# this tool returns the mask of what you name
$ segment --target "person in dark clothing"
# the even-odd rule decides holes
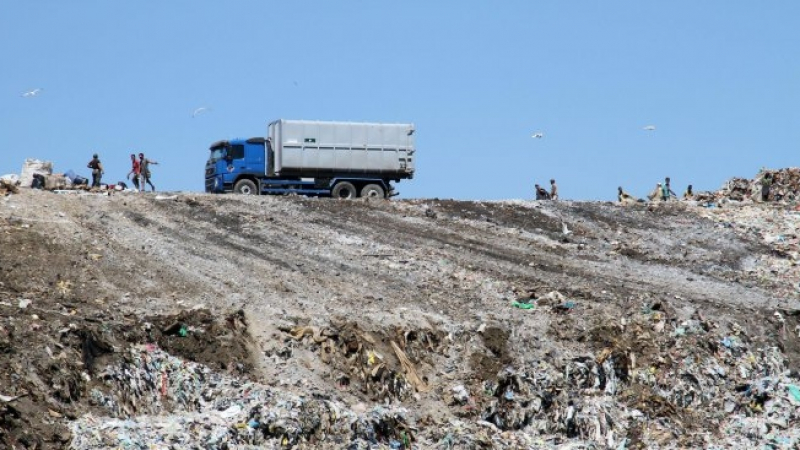
[[[95,153],[91,161],[87,164],[87,168],[91,169],[92,173],[92,183],[91,187],[94,188],[96,187],[99,188],[101,184],[101,179],[104,172],[102,164],[99,159],[98,154]]]
[[[761,194],[761,198],[763,202],[769,201],[769,197],[771,189],[773,182],[772,174],[768,172],[762,177],[761,182],[762,187]]]
[[[33,178],[31,185],[31,188],[38,189],[44,189],[45,187],[46,180],[45,176],[37,173],[32,174]]]
[[[543,188],[539,185],[535,183],[536,196],[536,200],[549,200],[550,198],[550,194]]]

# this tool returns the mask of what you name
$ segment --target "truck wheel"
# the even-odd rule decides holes
[[[332,197],[336,198],[345,199],[351,199],[357,197],[357,192],[355,187],[352,183],[343,181],[344,182],[338,182],[333,188],[331,192]]]
[[[237,182],[234,187],[234,193],[246,195],[253,195],[257,194],[256,185],[252,180],[246,179],[242,179]]]
[[[361,189],[360,196],[366,198],[377,198],[381,199],[385,198],[385,191],[380,185],[376,184],[368,184]]]

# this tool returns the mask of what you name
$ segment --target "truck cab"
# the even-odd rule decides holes
[[[218,141],[211,145],[209,157],[206,163],[205,178],[205,191],[211,193],[230,192],[234,191],[244,194],[258,194],[258,187],[255,180],[265,176],[266,159],[265,138],[252,138],[247,140],[239,139]]]

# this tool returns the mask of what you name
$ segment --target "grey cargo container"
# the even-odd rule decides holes
[[[267,176],[323,176],[327,174],[379,174],[386,178],[401,179],[414,177],[414,124],[394,124],[293,120],[282,119],[270,123],[268,127],[268,150],[270,154]]]

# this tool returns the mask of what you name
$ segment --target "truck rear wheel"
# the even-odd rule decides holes
[[[246,179],[242,179],[237,182],[234,187],[234,193],[245,195],[253,195],[257,194],[256,185],[252,180]]]
[[[360,196],[366,198],[377,198],[381,199],[385,198],[385,193],[384,188],[377,184],[367,184],[361,189]]]
[[[355,186],[349,182],[343,181],[337,183],[333,188],[331,192],[332,197],[336,198],[345,199],[352,199],[357,196],[357,192]]]

